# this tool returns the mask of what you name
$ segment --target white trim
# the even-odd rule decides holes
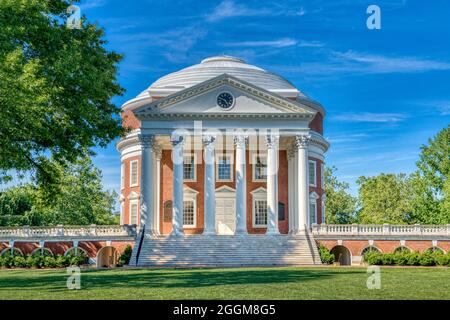
[[[252,169],[252,181],[255,182],[266,182],[267,180],[267,154],[259,153],[253,153],[252,156],[252,161],[251,165]],[[255,178],[256,168],[257,159],[258,157],[261,158],[265,158],[266,168],[266,179],[257,179]]]
[[[311,192],[309,195],[308,217],[308,225],[310,225],[310,227],[313,223],[317,224],[318,222],[318,212],[317,201],[319,198],[318,194],[315,192]],[[311,215],[310,208],[311,210],[311,205],[314,205],[314,210],[315,210],[314,214],[315,222],[312,222],[311,219]]]
[[[125,165],[122,161],[121,166],[121,189],[122,191],[125,187]]]
[[[267,204],[267,192],[265,188],[261,187],[259,187],[251,192],[252,198],[252,224],[253,228],[267,228],[267,224],[257,224],[255,223],[256,219],[255,214],[256,214],[255,209],[255,205],[256,201],[265,201]],[[268,212],[266,212],[266,216],[267,216],[266,220],[268,220]]]
[[[189,229],[190,228],[196,228],[197,226],[197,199],[198,191],[188,187],[184,187],[183,190],[183,228]],[[191,225],[185,225],[184,222],[184,202],[186,201],[192,201],[193,203],[193,224]]]
[[[35,249],[31,252],[31,255],[34,255],[37,251],[41,251],[40,255],[41,253],[41,256],[43,251],[47,251],[50,252],[52,256],[54,256],[53,252],[48,248],[44,247],[39,247]]]
[[[130,161],[130,165],[129,169],[130,179],[129,178],[130,187],[134,187],[139,186],[139,163],[137,159],[135,160]],[[133,166],[134,162],[136,165],[136,183],[133,184],[132,182],[133,172]]]
[[[198,162],[197,159],[197,153],[195,152],[189,153],[191,152],[186,152],[184,153],[183,154],[183,181],[186,182],[196,182],[197,180],[197,166]],[[193,166],[194,174],[194,178],[192,179],[184,179],[184,158],[189,156],[193,156],[194,162]]]
[[[232,182],[234,181],[234,177],[233,173],[234,171],[233,154],[229,153],[219,153],[217,154],[216,155],[216,178],[216,182]],[[219,172],[219,158],[222,158],[220,157],[225,157],[229,159],[230,169],[230,179],[220,179]]]
[[[139,203],[137,199],[132,199],[134,200],[130,200],[129,205],[129,225],[140,225],[139,220]],[[137,210],[136,211],[136,222],[135,220],[133,224],[132,217],[132,205],[136,205]]]
[[[120,204],[120,225],[124,225],[124,203],[123,200]]]
[[[324,174],[325,167],[323,162],[322,161],[320,165],[321,175],[321,182],[320,184],[322,189],[326,188],[325,187]]]
[[[15,250],[19,251],[20,255],[23,256],[24,256],[24,255],[21,249],[20,249],[16,247],[7,247],[0,252],[0,256],[3,256],[7,251],[11,252],[11,250]]]
[[[317,162],[314,160],[310,160],[309,158],[308,163],[308,176],[309,186],[316,187],[317,185]],[[311,183],[310,174],[310,168],[311,164],[313,164],[314,170],[314,179],[313,183]]]

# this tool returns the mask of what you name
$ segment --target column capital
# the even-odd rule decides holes
[[[278,148],[279,144],[279,135],[275,134],[269,134],[265,136],[265,138],[266,144],[268,149],[271,149]]]
[[[148,148],[153,147],[153,146],[155,142],[155,136],[152,134],[139,134],[138,137],[140,144],[143,148]]]
[[[185,141],[183,136],[171,136],[171,140],[170,140],[173,147],[180,146],[180,145],[182,146],[183,145]]]
[[[287,153],[288,159],[294,159],[295,157],[296,151],[296,147],[295,143],[292,143],[287,150]]]
[[[245,149],[248,141],[248,135],[241,133],[237,133],[239,134],[235,134],[233,138],[234,139],[234,143],[236,148],[241,148]]]
[[[216,140],[216,136],[213,134],[206,134],[202,136],[202,141],[205,148],[214,148]]]
[[[300,134],[295,137],[295,143],[296,147],[300,149],[301,148],[307,148],[311,139],[311,136],[308,134]]]

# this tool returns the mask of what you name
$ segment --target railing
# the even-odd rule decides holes
[[[312,232],[314,236],[387,236],[450,236],[450,225],[392,225],[388,224],[376,225],[351,224],[347,225],[331,224],[324,224],[318,225],[316,224],[312,226]]]
[[[0,239],[6,239],[11,240],[25,238],[70,238],[74,237],[79,238],[103,238],[126,237],[134,237],[136,234],[136,226],[122,225],[100,225],[78,226],[69,226],[57,225],[59,226],[29,227],[31,226],[13,227],[0,227]]]

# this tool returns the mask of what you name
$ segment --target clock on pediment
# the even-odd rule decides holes
[[[216,101],[218,106],[223,109],[229,109],[233,107],[235,102],[235,100],[232,94],[228,92],[222,92],[218,94]]]

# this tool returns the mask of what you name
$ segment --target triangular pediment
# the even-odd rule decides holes
[[[248,83],[230,75],[224,74],[219,76],[155,101],[149,104],[134,110],[135,115],[140,119],[153,118],[164,118],[174,116],[178,117],[201,116],[213,116],[221,117],[238,116],[240,117],[244,115],[251,116],[291,117],[306,118],[312,119],[317,112],[310,107],[302,104],[297,101],[290,100]],[[217,103],[217,99],[218,95],[225,92],[230,93],[233,98],[233,106],[227,109],[220,108]]]

